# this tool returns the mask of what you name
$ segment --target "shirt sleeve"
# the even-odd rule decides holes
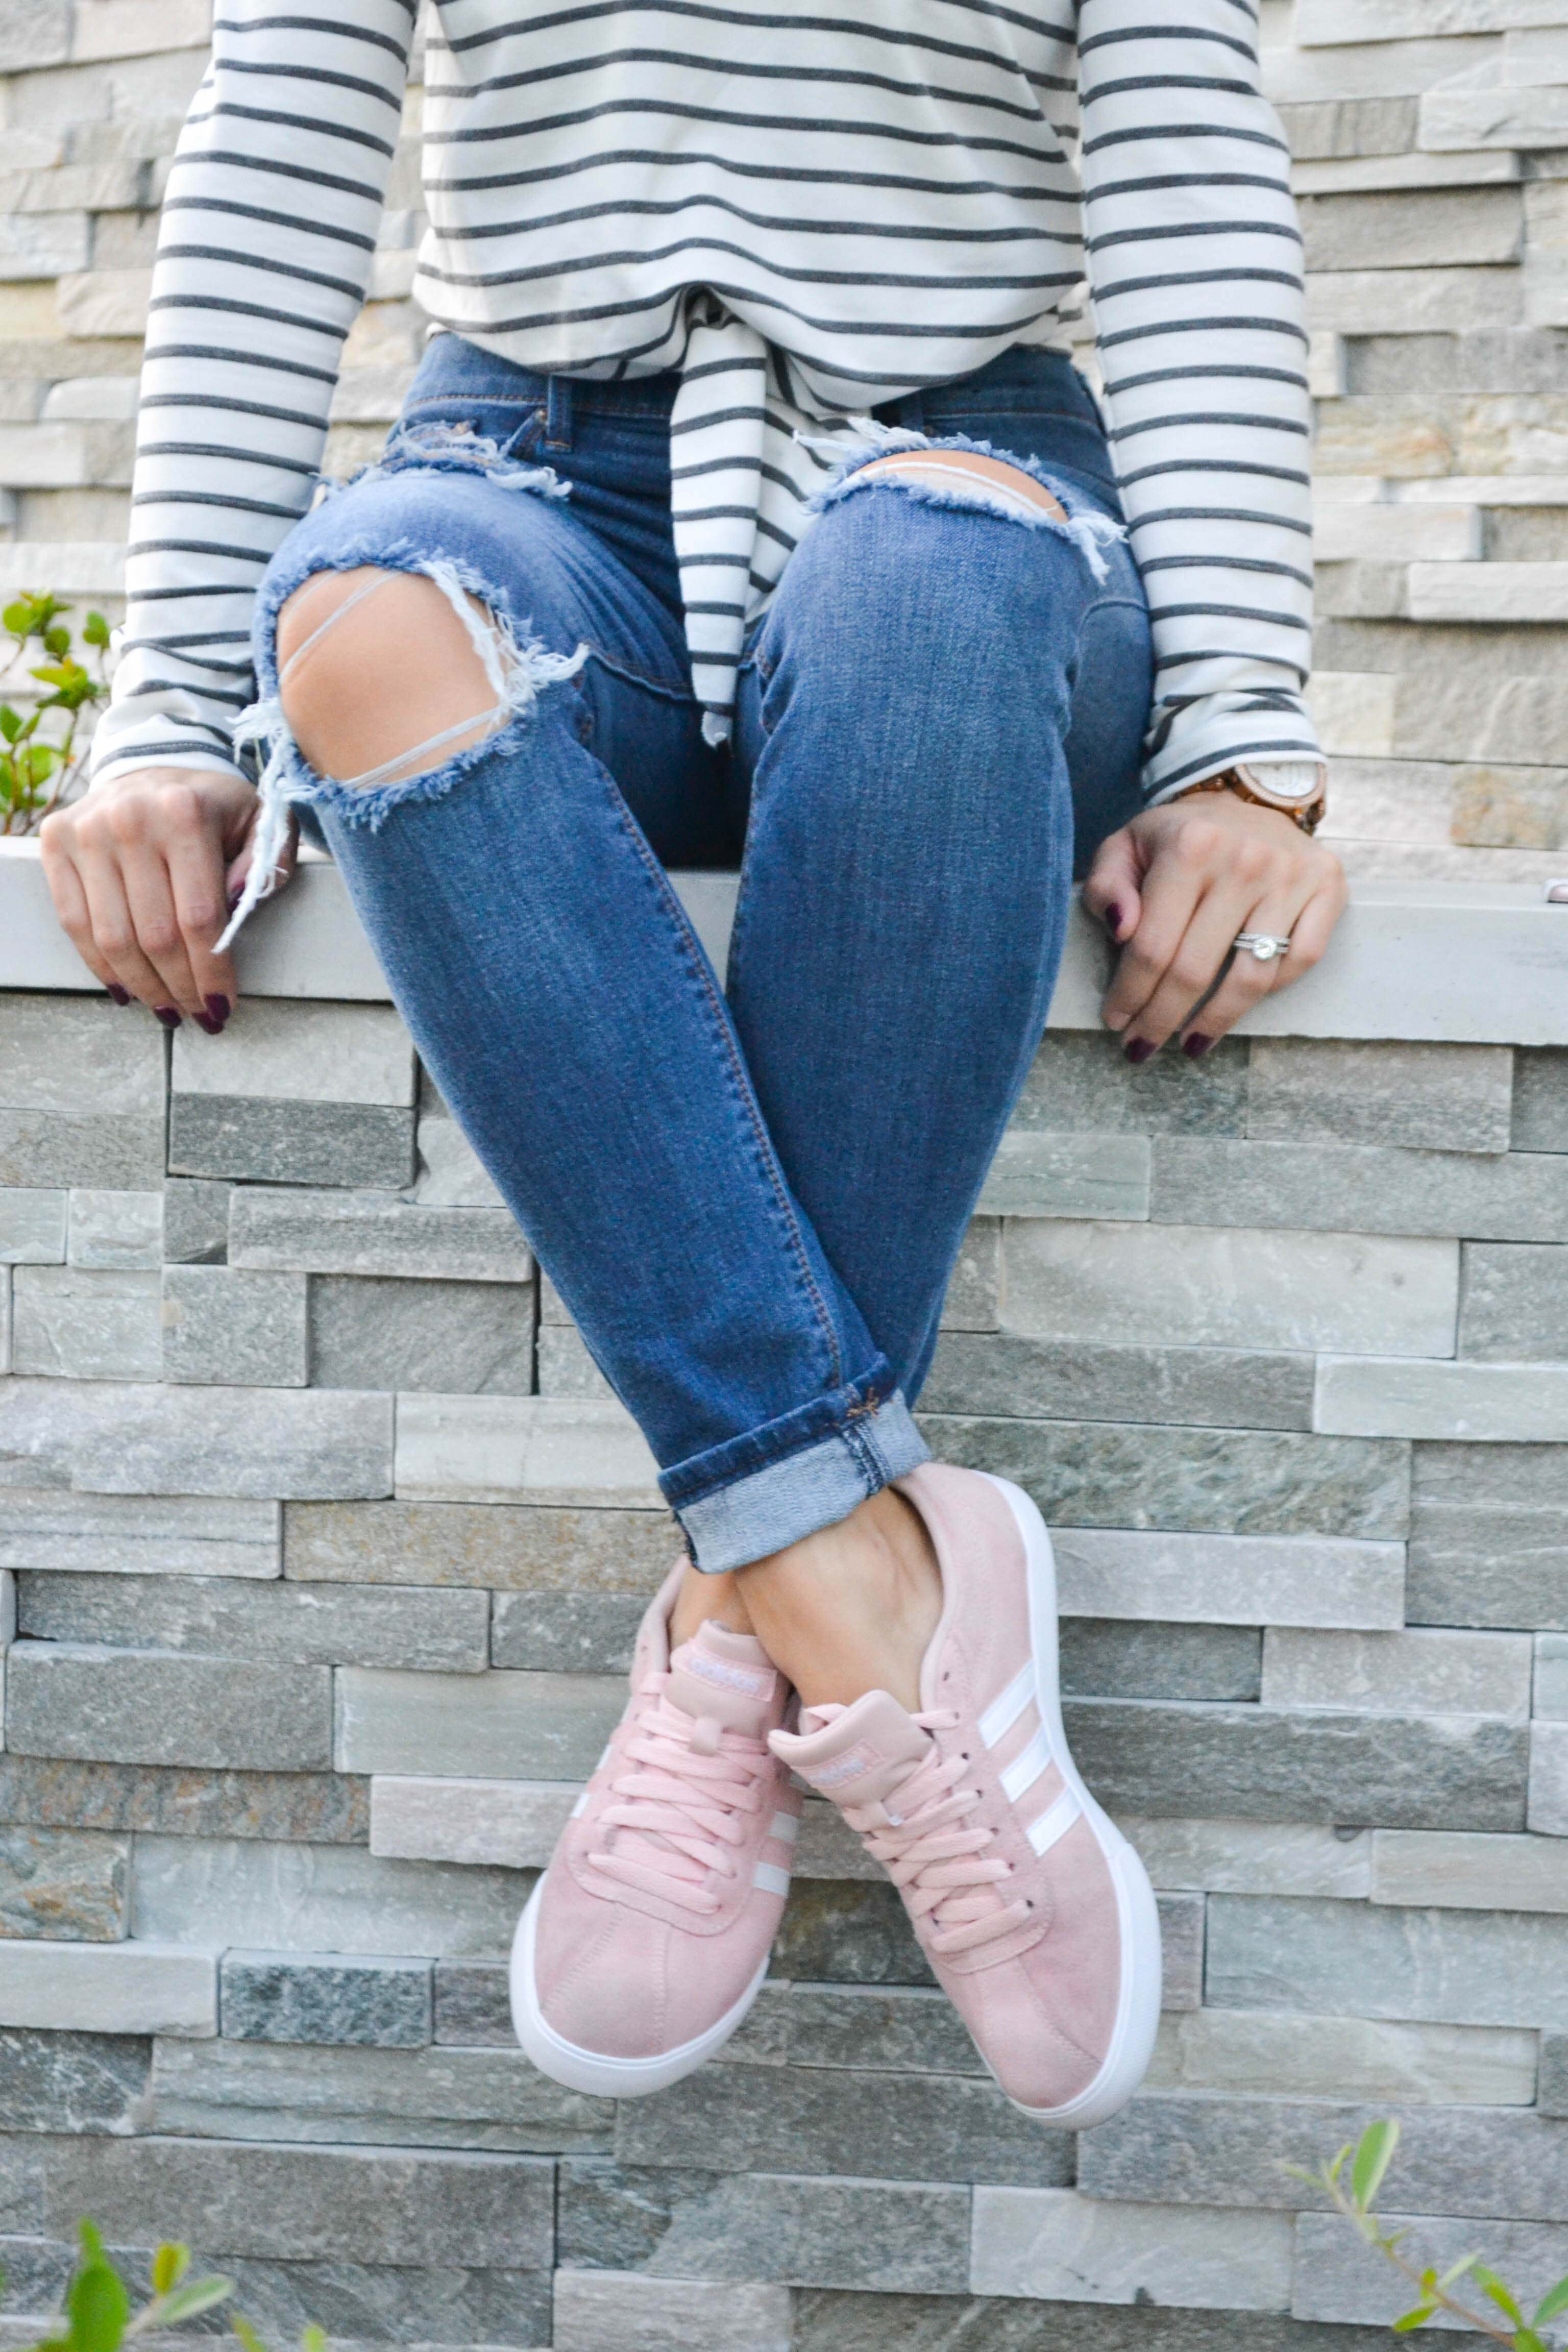
[[[271,553],[310,503],[344,340],[363,300],[399,123],[415,15],[403,0],[290,0],[287,14],[260,0],[221,0],[211,63],[184,125],[163,210],[143,370],[127,572],[127,615],[111,700],[94,738],[94,780],[147,762],[240,772],[228,726],[254,697],[249,631],[254,593]]]
[[[1257,11],[1248,0],[1080,0],[1079,15],[1086,249],[1113,452],[1134,554],[1148,591],[1156,667],[1143,780],[1147,799],[1157,802],[1233,762],[1317,760],[1320,749],[1304,702],[1311,630],[1310,430],[1302,251],[1281,124],[1259,89]]]

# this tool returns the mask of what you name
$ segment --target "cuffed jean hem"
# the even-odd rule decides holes
[[[900,1391],[896,1391],[875,1410],[858,1415],[826,1437],[694,1500],[674,1506],[697,1568],[706,1574],[741,1569],[847,1517],[864,1499],[931,1458]]]

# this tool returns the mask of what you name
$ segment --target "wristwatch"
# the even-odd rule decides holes
[[[1194,794],[1226,790],[1243,801],[1277,810],[1289,816],[1309,836],[1316,832],[1326,812],[1326,768],[1321,761],[1293,761],[1268,763],[1266,769],[1242,762],[1191,784],[1171,797],[1177,801]],[[1315,781],[1316,789],[1307,800],[1280,792],[1265,780],[1274,777],[1300,777],[1304,782]]]

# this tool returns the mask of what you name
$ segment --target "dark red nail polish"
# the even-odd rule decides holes
[[[206,994],[205,1001],[206,1013],[216,1027],[220,1029],[230,1016],[232,1007],[226,996],[219,992]]]
[[[122,1007],[130,1004],[132,1000],[129,992],[119,984],[110,981],[106,985],[107,993],[116,1004]]]
[[[1114,938],[1121,927],[1122,914],[1119,905],[1111,904],[1106,908],[1103,919],[1110,933]]]
[[[182,1015],[174,1008],[167,1006],[153,1007],[156,1016],[164,1026],[172,1031],[182,1025]]]
[[[1124,1055],[1127,1060],[1134,1065],[1142,1064],[1153,1055],[1157,1049],[1151,1041],[1135,1037],[1124,1045]]]
[[[224,1024],[204,1013],[193,1015],[197,1026],[209,1035],[216,1036],[222,1034]]]
[[[237,911],[243,895],[243,885],[236,887],[228,896],[226,902],[227,911],[231,916]]]
[[[1192,1033],[1184,1039],[1182,1049],[1186,1057],[1196,1060],[1209,1050],[1214,1041],[1209,1037],[1199,1033]]]

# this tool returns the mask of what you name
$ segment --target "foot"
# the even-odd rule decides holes
[[[639,2096],[679,2080],[720,2047],[741,2022],[761,1986],[784,1907],[802,1801],[766,1741],[783,1722],[789,1687],[755,1640],[709,1619],[670,1654],[670,1621],[682,1575],[678,1568],[648,1611],[639,1634],[628,1706],[520,1921],[511,1960],[511,2008],[521,2046],[542,2072],[574,2089],[611,2096]]]
[[[1001,2088],[1035,2120],[1079,2129],[1102,2121],[1123,2105],[1145,2074],[1159,2019],[1162,1967],[1157,1911],[1141,1861],[1089,1795],[1067,1749],[1058,1692],[1055,1585],[1048,1536],[1032,1502],[1016,1487],[977,1473],[929,1464],[899,1484],[927,1526],[940,1570],[942,1611],[920,1667],[919,1705],[911,1710],[885,1690],[805,1711],[798,1734],[773,1733],[773,1753],[835,1802],[900,1889],[922,1948]]]

